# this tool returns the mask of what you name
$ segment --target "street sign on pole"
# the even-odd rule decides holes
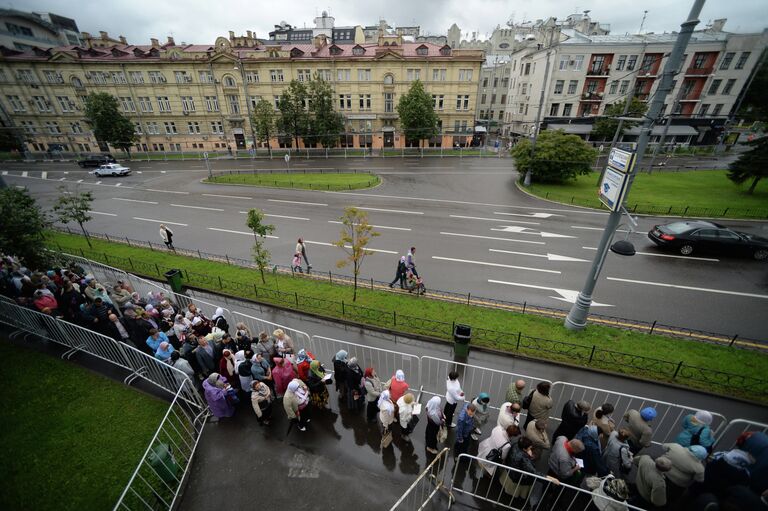
[[[610,151],[607,164],[620,172],[629,173],[634,163],[634,154],[635,153],[616,148],[614,148]]]
[[[599,193],[599,197],[602,203],[606,205],[611,211],[618,211],[622,205],[626,191],[626,186],[629,178],[629,174],[617,171],[609,166],[605,170],[600,186]]]

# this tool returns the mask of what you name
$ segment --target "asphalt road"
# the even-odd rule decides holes
[[[601,212],[565,206],[528,197],[516,189],[511,160],[494,158],[291,160],[292,171],[347,169],[369,170],[382,176],[383,182],[377,189],[341,193],[200,184],[207,172],[204,162],[132,162],[133,175],[120,178],[96,178],[72,163],[4,164],[0,167],[9,186],[26,186],[45,208],[51,207],[61,185],[94,191],[93,219],[87,227],[94,232],[160,242],[157,226],[163,221],[175,231],[175,245],[249,259],[252,236],[245,224],[245,211],[253,207],[264,209],[277,231],[266,243],[275,263],[289,265],[297,237],[304,236],[314,270],[334,269],[341,253],[329,243],[339,238],[338,219],[347,205],[368,209],[370,221],[382,235],[370,244],[377,252],[365,260],[363,274],[382,280],[393,278],[397,259],[415,244],[417,266],[428,287],[567,309],[584,282],[607,216]],[[694,258],[659,252],[645,234],[655,224],[670,221],[662,218],[640,217],[637,231],[630,236],[639,254],[631,258],[608,254],[594,297],[593,312],[764,340],[768,339],[768,323],[765,318],[768,302],[768,265],[746,259]],[[286,169],[281,160],[213,160],[213,170]],[[768,222],[726,221],[726,225],[755,234],[768,235]]]

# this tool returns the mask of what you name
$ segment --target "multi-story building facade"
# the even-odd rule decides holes
[[[504,117],[511,77],[511,61],[509,57],[504,55],[487,56],[481,71],[478,94],[478,115],[476,124],[484,126],[491,133],[498,133],[503,132]]]
[[[24,51],[37,47],[43,49],[70,44],[76,45],[82,43],[77,25],[75,20],[51,13],[33,13],[20,11],[13,9],[0,9],[0,46],[12,49]]]
[[[231,35],[218,38],[213,45],[176,45],[172,38],[162,45],[154,38],[151,45],[114,44],[108,47],[69,46],[25,52],[4,49],[0,55],[0,111],[6,126],[23,132],[29,150],[93,151],[97,146],[83,116],[85,98],[91,92],[106,92],[116,97],[124,114],[135,124],[139,151],[209,150],[250,147],[255,141],[249,115],[257,101],[264,99],[275,105],[292,80],[306,81],[317,75],[333,85],[336,108],[345,117],[348,134],[340,142],[347,147],[402,147],[407,143],[399,128],[396,105],[415,79],[421,80],[433,98],[444,134],[428,142],[434,146],[464,144],[474,128],[482,52],[403,41],[401,36],[388,35],[371,44],[333,44],[322,34],[307,43],[261,42],[254,37]],[[289,137],[272,139],[272,146],[293,144]]]
[[[656,92],[659,75],[674,44],[677,34],[611,35],[588,36],[572,30],[563,30],[566,39],[550,46],[530,46],[511,55],[511,78],[504,120],[506,133],[517,135],[531,135],[535,130],[541,90],[545,90],[541,115],[542,127],[558,129],[588,137],[595,117],[603,114],[606,107],[633,95],[645,102]],[[744,92],[768,42],[768,32],[749,34],[726,33],[722,30],[725,20],[717,20],[707,29],[695,32],[687,48],[684,61],[661,115],[671,118],[666,143],[715,144],[725,121],[737,105],[739,96]],[[625,132],[624,141],[635,140],[640,129],[634,128]],[[661,123],[654,128],[652,142],[658,141],[665,127]]]

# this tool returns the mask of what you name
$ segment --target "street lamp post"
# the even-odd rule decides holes
[[[681,24],[681,29],[663,70],[656,93],[649,105],[648,112],[641,129],[636,148],[636,159],[634,167],[638,169],[649,141],[652,127],[659,116],[665,100],[671,89],[673,78],[678,71],[683,58],[683,54],[691,37],[694,28],[699,22],[698,17],[706,0],[695,0],[691,10],[686,21]],[[570,310],[564,322],[565,327],[571,330],[581,330],[585,328],[594,290],[611,241],[622,217],[622,208],[618,208],[611,212],[598,247],[596,255],[584,286]],[[629,175],[624,198],[628,195],[635,173],[633,169]]]

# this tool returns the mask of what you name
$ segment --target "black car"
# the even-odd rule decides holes
[[[694,253],[703,253],[752,257],[757,260],[768,260],[768,239],[750,234],[735,231],[717,223],[697,220],[698,221],[683,221],[662,225],[656,225],[648,232],[648,237],[660,247],[678,251],[684,255],[690,255]]]
[[[98,167],[105,164],[112,163],[116,163],[115,158],[109,154],[93,154],[91,155],[87,155],[83,158],[77,162],[79,166],[83,168],[88,167]]]

